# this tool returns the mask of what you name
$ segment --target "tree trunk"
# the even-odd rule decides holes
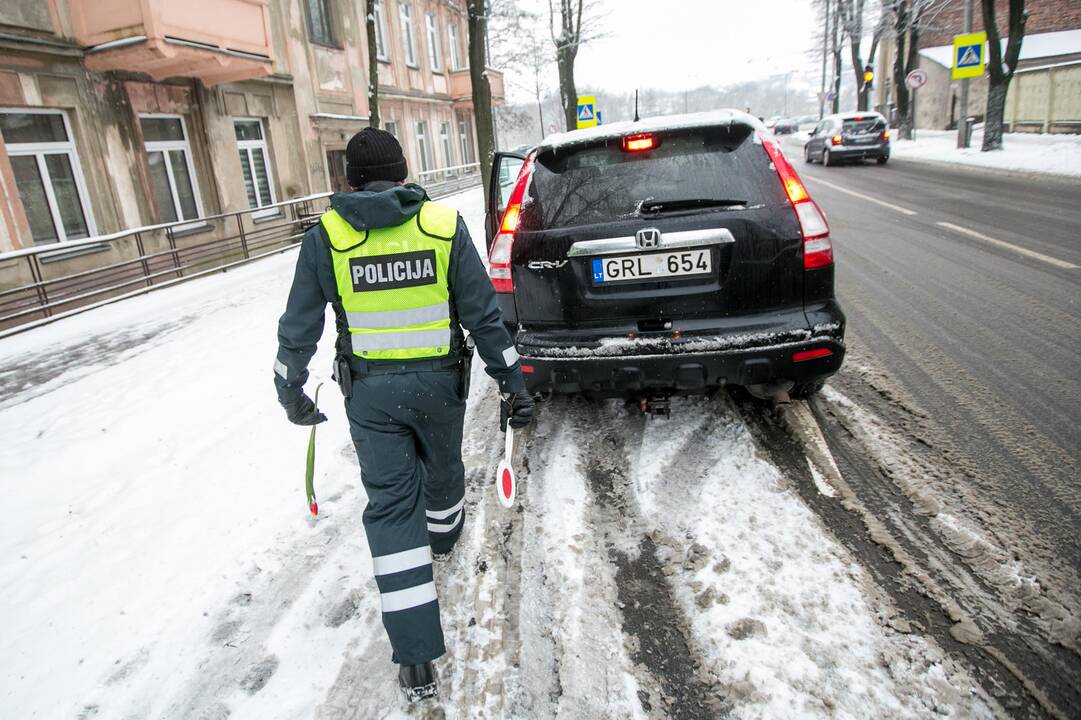
[[[369,114],[369,125],[374,128],[380,127],[379,101],[378,88],[379,84],[375,16],[374,10],[375,0],[366,0],[366,24],[368,51],[368,92]]]
[[[564,109],[566,128],[569,131],[577,128],[577,93],[574,76],[574,65],[576,54],[576,47],[565,45],[557,49],[557,64],[561,97]]]
[[[489,184],[495,146],[494,127],[490,84],[486,72],[486,0],[468,0],[468,28],[469,58],[473,105],[475,119],[480,175],[484,196],[485,208],[488,204]]]
[[[1009,79],[1005,78],[1002,83],[988,87],[988,94],[985,118],[983,142],[980,151],[1001,150],[1003,146],[1003,127],[1004,113]]]
[[[855,77],[857,94],[857,111],[867,111],[867,94],[866,84],[863,78],[864,68],[864,64],[860,56],[859,39],[850,39],[850,57]]]
[[[832,33],[833,75],[832,87],[833,95],[831,112],[836,115],[839,111],[840,103],[840,93],[842,62],[842,53],[839,41],[839,25],[840,7],[838,6],[834,13]]]
[[[1008,0],[1008,38],[1005,58],[1002,57],[1000,35],[996,22],[994,0],[982,0],[982,12],[988,43],[988,85],[987,102],[984,121],[984,135],[981,151],[1000,150],[1003,145],[1003,125],[1008,88],[1018,62],[1027,16],[1024,7],[1024,0]]]

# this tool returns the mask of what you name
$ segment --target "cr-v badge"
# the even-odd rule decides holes
[[[566,260],[560,261],[531,261],[527,263],[527,267],[534,270],[553,269],[559,269],[566,265],[570,261]]]

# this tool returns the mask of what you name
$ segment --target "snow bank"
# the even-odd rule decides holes
[[[1053,174],[1081,177],[1081,135],[1064,135],[1013,133],[1004,135],[1003,151],[980,152],[983,136],[983,128],[977,128],[974,132],[970,148],[961,150],[956,148],[956,131],[917,130],[915,141],[893,141],[891,151],[893,158],[929,161],[1024,172]]]

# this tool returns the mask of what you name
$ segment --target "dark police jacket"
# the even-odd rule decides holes
[[[321,222],[305,232],[285,310],[279,321],[278,332],[279,347],[276,360],[274,378],[279,400],[284,403],[294,400],[300,395],[308,378],[307,366],[323,333],[326,305],[333,306],[338,332],[337,351],[349,356],[358,372],[363,372],[363,364],[352,353],[344,310],[341,306],[332,265],[330,245]],[[502,392],[524,392],[525,388],[513,343],[502,321],[494,290],[465,224],[459,214],[456,233],[453,237],[448,275],[452,326],[451,358],[464,352],[463,327],[470,332],[489,375],[496,379]],[[358,192],[333,194],[330,206],[357,230],[397,226],[414,217],[428,197],[420,186],[373,182]],[[432,369],[431,361],[406,361],[391,362],[405,371]]]

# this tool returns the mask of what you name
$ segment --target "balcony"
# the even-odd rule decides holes
[[[172,77],[196,77],[208,86],[271,75],[273,62],[268,0],[71,0],[71,17],[77,41],[88,49],[84,64],[92,71],[131,70],[146,72],[156,80]]]
[[[469,69],[449,72],[449,94],[454,103],[462,107],[472,107],[472,85]],[[493,104],[500,105],[504,103],[504,79],[502,73],[490,68],[486,70],[490,85]]]

